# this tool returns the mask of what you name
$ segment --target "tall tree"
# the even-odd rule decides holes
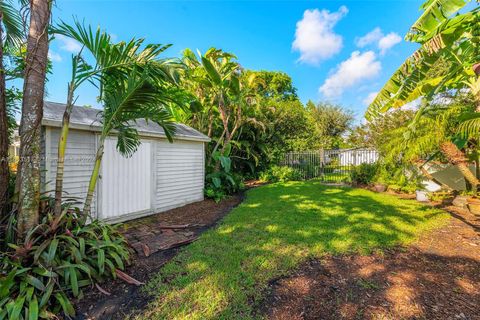
[[[44,94],[48,56],[49,43],[48,38],[48,29],[50,21],[52,0],[30,0],[30,22],[27,40],[27,49],[25,65],[21,123],[20,124],[20,158],[17,176],[18,182],[18,231],[20,236],[38,223],[39,217],[40,177],[40,156],[41,122],[43,115]]]
[[[4,61],[4,52],[12,50],[19,45],[23,38],[23,24],[19,13],[9,1],[1,1],[0,4],[0,217],[5,213],[7,200],[7,195],[9,180],[9,165],[8,167],[9,132],[8,105],[7,107],[6,69]]]
[[[137,120],[142,119],[155,122],[163,128],[167,138],[171,143],[175,130],[171,114],[166,107],[167,103],[172,102],[172,96],[170,96],[167,88],[170,84],[171,78],[160,72],[155,72],[155,65],[152,65],[152,71],[148,68],[140,72],[134,69],[126,79],[110,79],[104,78],[102,102],[104,107],[101,113],[102,130],[99,138],[94,167],[90,180],[83,210],[84,215],[90,215],[94,192],[98,178],[103,157],[105,140],[116,130],[117,139],[117,150],[126,157],[131,156],[137,149],[140,144],[139,134],[134,125]],[[167,64],[168,69],[168,61],[163,61]]]
[[[317,133],[321,140],[319,147],[326,148],[338,148],[342,146],[343,142],[343,136],[351,126],[354,118],[352,112],[340,106],[326,103],[320,103],[313,108],[309,107],[317,132]]]

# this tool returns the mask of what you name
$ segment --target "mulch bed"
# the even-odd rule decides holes
[[[203,232],[213,227],[229,212],[243,200],[243,194],[239,194],[217,203],[212,200],[206,200],[188,205],[147,217],[124,223],[119,230],[124,234],[133,249],[132,264],[127,268],[126,273],[140,282],[146,283],[150,278],[154,277],[163,265],[169,261],[177,254],[180,247],[192,242]],[[128,315],[142,309],[151,301],[149,296],[141,291],[139,286],[131,285],[120,280],[116,280],[101,284],[101,288],[111,295],[107,295],[94,288],[89,292],[84,289],[85,297],[76,303],[77,319],[123,319]]]
[[[364,256],[352,254],[339,256],[329,256],[319,260],[310,260],[299,268],[292,275],[272,282],[265,302],[258,312],[269,319],[414,319],[480,319],[480,218],[456,207],[446,207],[453,217],[448,225],[425,236],[411,246],[397,248]]]

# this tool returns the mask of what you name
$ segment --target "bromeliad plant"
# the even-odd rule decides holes
[[[83,295],[82,288],[97,286],[99,290],[103,291],[98,283],[106,278],[127,277],[122,271],[129,259],[129,252],[127,248],[125,239],[111,226],[98,221],[94,221],[88,224],[79,209],[66,206],[59,217],[50,213],[45,216],[42,222],[29,232],[21,244],[16,245],[10,244],[10,250],[1,253],[0,262],[1,266],[0,281],[0,319],[23,319],[56,318],[61,311],[68,316],[74,316],[75,312],[70,301],[71,296],[79,298]]]

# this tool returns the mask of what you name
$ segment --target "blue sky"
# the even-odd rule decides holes
[[[70,23],[75,16],[94,26],[99,26],[113,35],[116,40],[126,40],[132,37],[145,38],[147,42],[174,44],[164,56],[179,56],[184,48],[198,49],[202,52],[213,46],[236,54],[243,67],[258,70],[273,70],[286,72],[291,76],[302,101],[329,101],[338,103],[354,111],[358,120],[362,117],[369,97],[373,96],[399,65],[415,50],[416,46],[403,40],[404,34],[420,14],[419,8],[422,2],[414,0],[390,1],[227,1],[77,1],[57,0],[52,21],[64,20]],[[71,70],[71,54],[79,47],[67,39],[59,38],[51,43],[50,54],[54,65],[47,85],[47,100],[65,102],[67,84]],[[77,104],[97,106],[95,88],[85,85],[77,91],[78,97]]]

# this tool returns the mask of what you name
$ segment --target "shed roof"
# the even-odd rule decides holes
[[[72,112],[70,120],[70,128],[75,129],[95,131],[101,131],[101,125],[99,113],[102,110],[88,107],[74,106]],[[63,115],[66,106],[65,104],[45,101],[44,104],[44,111],[42,125],[56,127],[61,127]],[[207,142],[211,140],[209,137],[194,129],[184,124],[176,123],[175,126],[176,131],[174,139],[203,141]],[[134,126],[142,136],[166,137],[164,130],[161,126],[154,122],[141,119],[136,121]]]

